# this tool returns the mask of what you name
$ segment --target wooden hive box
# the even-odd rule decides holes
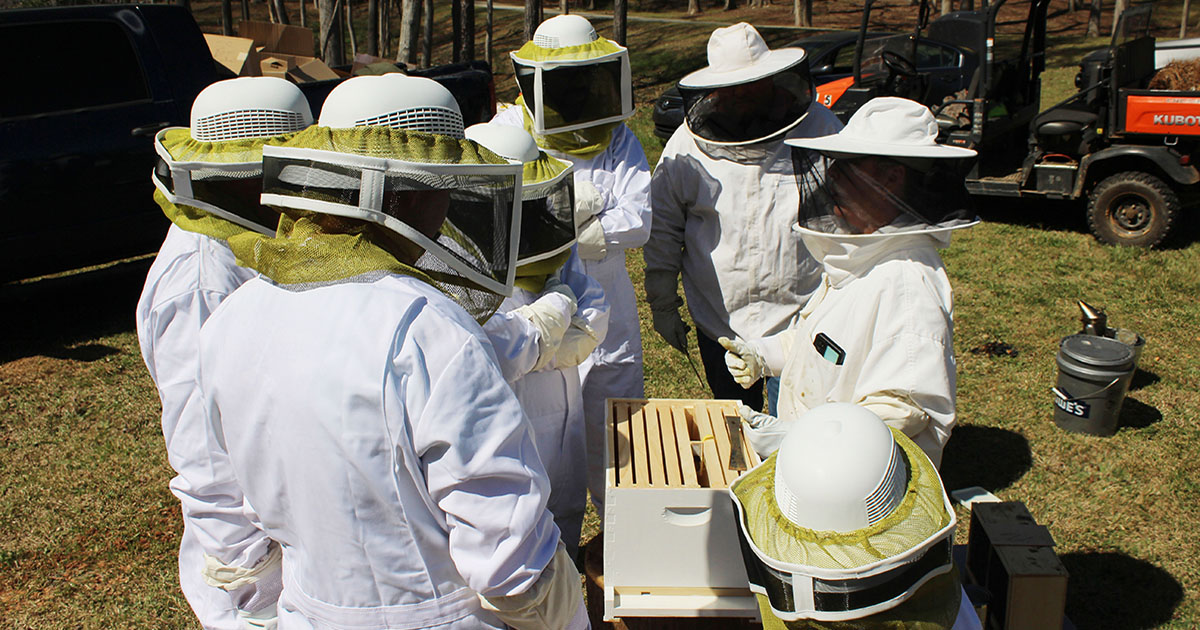
[[[737,538],[735,509],[726,489],[742,471],[730,469],[731,437],[724,418],[737,416],[737,401],[667,399],[609,399],[607,413],[607,462],[604,519],[604,617],[758,617],[757,602],[750,592]],[[737,438],[749,469],[761,462],[740,432]]]

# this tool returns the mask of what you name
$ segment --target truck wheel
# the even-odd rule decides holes
[[[1095,186],[1089,198],[1088,221],[1092,233],[1101,241],[1109,244],[1139,247],[1153,247],[1161,243],[1170,231],[1180,208],[1180,201],[1175,192],[1159,178],[1145,172],[1129,171],[1115,174],[1108,177]]]

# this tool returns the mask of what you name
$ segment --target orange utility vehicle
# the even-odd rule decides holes
[[[973,35],[969,28],[959,31],[963,37],[973,37],[987,54],[964,97],[935,108],[940,128],[939,142],[976,149],[980,153],[966,181],[972,194],[1087,200],[1088,227],[1099,240],[1110,244],[1150,247],[1160,244],[1170,233],[1183,207],[1200,193],[1200,173],[1194,164],[1200,157],[1200,92],[1147,90],[1154,68],[1155,39],[1150,35],[1150,3],[1124,10],[1109,47],[1084,56],[1076,80],[1077,94],[1039,113],[1040,75],[1044,68],[1046,11],[1050,0],[1032,0],[1023,36],[996,37],[996,16],[1004,0],[981,11],[959,13],[979,24]]]

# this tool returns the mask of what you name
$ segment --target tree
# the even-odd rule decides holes
[[[433,0],[424,0],[423,48],[422,55],[423,67],[432,67],[432,62],[433,29],[434,11],[434,7]]]
[[[474,0],[452,0],[452,22],[453,38],[452,58],[453,62],[470,61],[474,59],[475,30],[474,25]]]
[[[283,2],[283,0],[270,0],[272,6],[276,15],[277,19],[280,24],[288,25],[290,22],[287,14],[286,7]]]
[[[569,0],[560,0],[560,10],[561,14],[569,14]]]
[[[357,51],[356,36],[354,31],[352,7],[349,0],[342,0],[345,9],[344,13],[345,17],[343,21],[349,35],[351,59],[357,55]]]
[[[941,14],[944,15],[951,13],[953,10],[952,0],[942,0],[941,5]]]
[[[523,28],[524,41],[531,41],[533,37],[534,32],[541,21],[541,9],[540,0],[525,0],[524,5],[524,30]]]
[[[1181,21],[1179,38],[1182,39],[1186,37],[1190,0],[1184,0],[1183,4]]]
[[[378,56],[379,52],[379,44],[382,34],[379,0],[368,0],[367,25],[367,54],[374,56]]]
[[[222,35],[229,36],[233,35],[232,18],[232,4],[231,0],[221,0],[221,17]]]
[[[402,0],[401,19],[401,30],[396,59],[410,66],[416,66],[420,27],[422,19],[422,6],[423,0]]]
[[[493,0],[487,0],[486,5],[486,24],[485,47],[485,60],[490,67],[493,63],[493,37],[494,11]]]
[[[794,0],[794,22],[796,26],[812,27],[812,0]]]
[[[1125,0],[1115,0],[1114,5],[1112,27],[1112,32],[1115,33],[1120,17],[1124,11],[1125,7]]]
[[[250,19],[250,15],[249,0],[241,0],[241,6],[242,20],[247,21]]]
[[[1100,34],[1100,23],[1102,8],[1102,0],[1092,0],[1089,12],[1086,35],[1089,37],[1098,37]]]
[[[688,4],[687,15],[696,15],[701,12],[701,8],[698,0],[688,0]]]
[[[627,0],[614,0],[613,10],[614,12],[614,38],[616,42],[622,46],[626,46],[627,20]]]
[[[723,10],[727,11],[731,10],[735,8],[735,0],[725,0],[724,7],[723,5]]]
[[[317,0],[319,20],[319,31],[320,35],[319,42],[322,58],[327,65],[333,66],[344,65],[343,38],[341,21],[340,0]]]

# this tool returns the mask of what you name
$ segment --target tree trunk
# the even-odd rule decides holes
[[[795,13],[794,20],[797,26],[812,27],[812,0],[794,0],[794,9]]]
[[[587,10],[592,11],[594,11],[596,8],[595,0],[588,0],[587,7],[586,5]]]
[[[299,12],[299,25],[302,27],[307,27],[306,8],[306,0],[298,0]]]
[[[728,11],[734,9],[736,5],[735,0],[725,0],[724,7],[723,5],[723,10]]]
[[[941,5],[941,14],[944,15],[951,13],[953,10],[952,4],[952,0],[942,0]]]
[[[535,30],[540,23],[540,0],[525,0],[524,5],[524,26],[523,31],[524,41],[531,41]]]
[[[461,2],[462,24],[462,44],[463,60],[468,62],[475,60],[475,43],[476,39],[475,22],[475,11],[474,0],[456,0]]]
[[[322,58],[325,63],[330,66],[344,65],[343,36],[340,21],[340,0],[317,0],[319,18],[320,46]]]
[[[698,0],[688,0],[687,15],[696,15],[701,12],[701,8]]]
[[[626,46],[627,20],[627,0],[614,0],[613,8],[614,18],[614,24],[613,29],[615,41],[622,46]]]
[[[1112,33],[1115,33],[1120,17],[1124,10],[1126,4],[1125,0],[1115,0],[1113,12]]]
[[[374,56],[378,56],[379,52],[379,43],[382,33],[380,14],[379,0],[368,0],[367,29],[367,54]]]
[[[424,0],[423,48],[422,52],[423,62],[423,67],[427,68],[432,66],[433,33],[434,9],[434,4],[433,0]]]
[[[493,39],[494,9],[493,0],[487,0],[486,19],[485,52],[485,59],[489,66],[493,66]]]
[[[401,32],[399,40],[398,51],[396,59],[410,66],[416,66],[420,27],[422,20],[422,4],[424,0],[402,0]]]
[[[281,24],[288,25],[290,24],[284,0],[271,0],[274,7],[278,22]]]
[[[250,13],[249,0],[241,0],[241,6],[242,20],[248,21],[250,18]]]
[[[357,55],[356,38],[353,23],[353,15],[350,0],[342,0],[344,8],[344,21],[346,29],[349,35],[350,43],[350,55],[351,59]]]
[[[560,10],[561,14],[569,14],[569,0],[560,0]]]
[[[222,35],[229,36],[233,35],[232,16],[232,0],[221,0],[221,17]]]
[[[1181,39],[1186,37],[1188,21],[1190,0],[1183,0],[1182,14],[1179,38]]]
[[[462,59],[462,39],[461,35],[463,28],[462,3],[458,0],[450,0],[452,24],[451,32],[452,38],[452,63],[459,63]]]
[[[191,14],[191,9],[190,0],[177,0],[177,5],[184,7]]]
[[[1089,37],[1098,37],[1100,34],[1100,22],[1103,5],[1102,0],[1092,0],[1089,12],[1086,35]]]

